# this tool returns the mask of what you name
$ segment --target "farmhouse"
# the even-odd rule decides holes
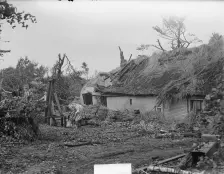
[[[84,87],[81,92],[81,99],[82,103],[88,105],[101,103],[102,104],[113,110],[126,110],[126,109],[131,111],[138,110],[143,113],[151,111],[156,111],[163,112],[164,116],[168,117],[172,117],[178,119],[184,118],[187,114],[193,110],[196,111],[200,111],[203,107],[203,103],[204,95],[199,93],[194,95],[190,95],[185,98],[184,99],[170,102],[165,101],[159,104],[157,98],[160,93],[161,89],[172,80],[177,80],[181,75],[181,71],[176,67],[167,69],[167,68],[159,65],[159,60],[160,55],[155,55],[150,57],[146,56],[139,56],[135,59],[130,61],[125,65],[109,73],[103,73],[99,74],[96,78],[87,83]]]
[[[121,61],[120,67],[108,73],[102,73],[96,78],[92,80],[82,89],[81,96],[84,104],[95,104],[100,103],[113,110],[138,110],[142,113],[154,110],[163,113],[165,117],[170,117],[180,119],[185,117],[190,111],[197,112],[203,109],[204,105],[203,101],[205,96],[213,87],[220,86],[217,82],[217,74],[221,74],[224,61],[223,57],[224,53],[223,47],[224,43],[222,39],[211,44],[205,44],[198,47],[178,49],[171,51],[153,54],[151,57],[142,55],[130,61],[123,62]]]

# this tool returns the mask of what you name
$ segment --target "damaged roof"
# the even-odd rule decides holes
[[[160,89],[172,79],[176,79],[180,77],[181,73],[178,69],[171,69],[168,71],[164,71],[164,68],[158,66],[160,65],[154,62],[158,62],[156,56],[152,57],[144,56],[140,56],[136,59],[132,60],[129,62],[122,68],[114,73],[115,74],[111,73],[110,79],[112,80],[112,86],[106,88],[101,86],[97,86],[97,90],[105,94],[130,95],[158,95]]]

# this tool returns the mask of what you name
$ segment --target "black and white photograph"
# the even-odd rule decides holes
[[[76,0],[0,0],[0,174],[224,174],[224,2],[208,0]]]

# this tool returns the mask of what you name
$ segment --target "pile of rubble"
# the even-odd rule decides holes
[[[133,174],[139,174],[143,173],[145,174],[153,172],[167,173],[184,174],[193,174],[218,173],[224,173],[224,168],[222,167],[224,163],[224,149],[222,144],[221,143],[221,136],[217,135],[206,134],[202,134],[198,140],[199,140],[197,144],[193,144],[192,148],[188,151],[186,151],[182,154],[160,161],[155,161],[150,165],[146,167],[139,168],[134,171]]]
[[[85,125],[92,125],[99,126],[103,124],[115,122],[124,122],[133,121],[134,117],[134,113],[133,113],[126,111],[117,111],[109,110],[108,108],[101,105],[92,105],[88,106],[84,106],[83,110],[79,113],[80,116],[79,121],[82,126]],[[75,113],[76,112],[72,111],[71,110],[70,115]]]

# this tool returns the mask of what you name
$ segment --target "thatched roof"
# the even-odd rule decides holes
[[[158,97],[158,102],[160,103],[166,100],[170,101],[177,100],[185,98],[190,95],[205,95],[209,93],[211,88],[219,86],[220,80],[220,76],[222,73],[222,69],[224,65],[224,43],[223,38],[214,43],[206,45],[202,45],[198,47],[187,49],[177,50],[166,54],[168,58],[172,57],[173,59],[169,61],[163,61],[166,65],[170,65],[182,67],[184,69],[183,73],[179,79],[171,81],[163,87]]]
[[[220,74],[223,65],[224,47],[223,40],[220,40],[215,43],[187,49],[185,48],[159,54],[156,54],[150,57],[146,56],[139,56],[138,58],[131,61],[124,67],[110,73],[110,77],[112,81],[112,86],[106,88],[104,87],[99,87],[98,90],[105,94],[130,95],[157,95],[159,103],[166,100],[181,99],[193,95],[205,95],[215,84],[217,74]]]
[[[176,79],[181,75],[180,71],[176,68],[177,69],[170,69],[169,71],[165,71],[164,67],[159,66],[157,61],[158,55],[156,55],[152,57],[144,56],[140,56],[136,59],[133,60],[129,62],[125,66],[115,73],[111,74],[110,78],[111,78],[113,85],[107,88],[100,87],[97,89],[105,94],[136,95],[158,95],[160,89],[172,79]]]

